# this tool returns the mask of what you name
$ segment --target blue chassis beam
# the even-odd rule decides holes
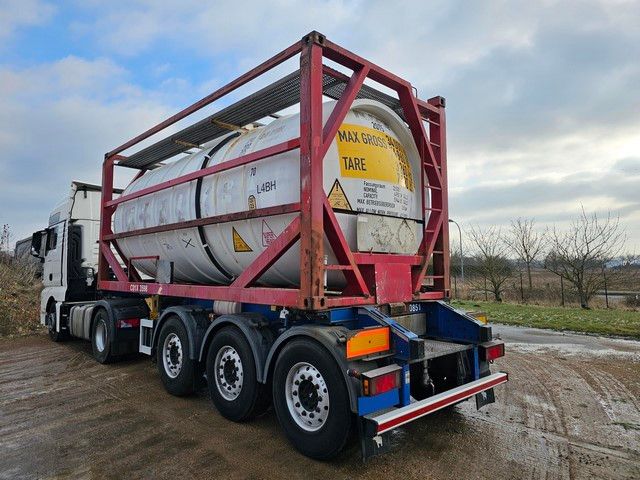
[[[401,388],[375,396],[358,398],[358,410],[360,415],[366,415],[382,409],[397,406],[406,406],[410,404],[409,364],[412,359],[412,342],[420,342],[419,336],[407,329],[390,317],[382,313],[374,307],[357,307],[337,308],[317,313],[317,318],[322,319],[323,323],[346,326],[347,328],[358,329],[378,325],[389,326],[391,333],[395,362],[402,367]],[[491,329],[463,311],[452,307],[444,301],[422,301],[408,304],[408,313],[413,314],[425,313],[426,317],[426,337],[433,339],[475,345],[469,352],[473,378],[477,380],[480,376],[480,368],[477,344],[492,340]],[[260,313],[270,321],[274,321],[280,318],[280,309],[274,309],[263,305],[243,304],[243,311]],[[311,318],[308,323],[314,323]]]
[[[480,379],[480,365],[477,344],[491,340],[491,328],[483,324],[463,311],[454,308],[442,301],[412,302],[408,310],[412,313],[425,313],[427,326],[426,336],[434,339],[475,345],[469,352],[472,369],[472,376],[474,380]],[[359,397],[358,402],[359,415],[364,415],[380,409],[392,406],[406,406],[410,404],[409,366],[411,359],[411,342],[419,341],[419,337],[413,332],[402,326],[391,317],[386,316],[373,307],[363,307],[358,309],[359,315],[371,318],[378,324],[389,326],[392,334],[392,341],[395,353],[394,359],[403,369],[401,379],[402,383],[400,389],[373,397]],[[397,398],[398,403],[389,403]]]

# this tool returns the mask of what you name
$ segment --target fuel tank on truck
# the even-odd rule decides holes
[[[358,251],[415,254],[422,239],[421,163],[413,138],[403,121],[388,107],[372,100],[355,100],[324,159],[324,188],[351,250]],[[114,214],[113,231],[118,233],[201,218],[291,203],[300,201],[299,148],[119,204]],[[298,213],[292,213],[185,229],[180,229],[119,239],[118,244],[126,258],[156,256],[174,263],[174,279],[178,282],[210,284],[229,284],[269,246]],[[299,113],[277,119],[265,126],[230,133],[203,146],[200,151],[146,173],[127,187],[124,195],[299,137],[300,131]],[[299,282],[299,241],[260,278],[260,283],[277,286],[297,286]],[[155,260],[139,260],[134,263],[143,273],[155,277],[156,265]],[[329,271],[327,281],[329,287],[343,287],[345,280],[340,271]],[[323,122],[327,121],[336,103],[332,101],[323,104]],[[329,245],[325,238],[325,253],[328,264],[337,263]]]

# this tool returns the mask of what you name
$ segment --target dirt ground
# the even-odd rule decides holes
[[[0,478],[214,478],[340,479],[443,478],[640,478],[640,342],[561,334],[537,330],[494,326],[508,344],[507,356],[493,367],[510,373],[510,382],[496,389],[497,403],[477,412],[473,402],[466,402],[447,412],[438,413],[395,431],[393,451],[362,464],[355,443],[339,459],[326,463],[309,460],[292,449],[279,430],[273,411],[248,424],[233,424],[217,414],[204,393],[188,399],[173,398],[163,390],[154,366],[146,358],[135,358],[107,367],[93,361],[88,343],[77,341],[54,345],[45,335],[0,341]]]

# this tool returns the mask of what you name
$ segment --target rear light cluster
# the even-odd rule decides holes
[[[132,318],[128,319],[123,319],[117,320],[115,324],[117,329],[128,328],[138,328],[140,325],[140,319],[138,318]]]
[[[492,361],[496,359],[505,355],[505,347],[504,342],[500,341],[492,341],[480,345],[481,359],[487,361]]]
[[[402,368],[397,365],[390,365],[361,373],[355,370],[349,370],[349,375],[360,379],[362,383],[362,391],[364,396],[372,396],[379,395],[400,387],[401,383],[401,376]]]

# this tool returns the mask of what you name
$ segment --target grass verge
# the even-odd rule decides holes
[[[490,322],[563,331],[565,330],[604,335],[616,335],[640,339],[640,312],[624,310],[612,310],[598,309],[586,310],[578,308],[563,307],[549,307],[530,305],[478,301],[462,301],[454,300],[451,305],[470,311],[482,311],[488,315]]]
[[[5,256],[0,256],[0,336],[16,336],[32,334],[42,329],[39,322],[40,318],[40,295],[41,285],[34,275],[34,271],[29,264],[23,264]]]

